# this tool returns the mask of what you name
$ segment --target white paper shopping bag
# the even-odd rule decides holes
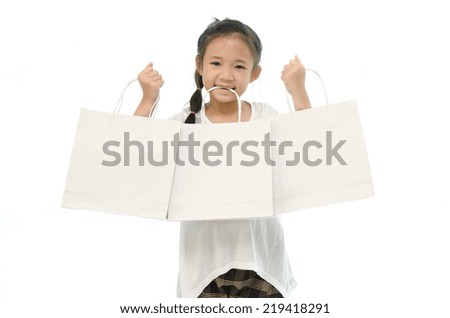
[[[178,156],[180,161],[176,164],[168,216],[168,220],[208,220],[257,218],[273,216],[272,191],[272,167],[264,163],[264,149],[255,145],[264,140],[264,136],[270,133],[270,121],[261,119],[249,122],[244,122],[217,124],[183,124],[181,128],[180,143]],[[197,145],[189,149],[188,143]]]
[[[356,101],[346,102],[279,115],[272,117],[272,138],[278,146],[277,151],[273,151],[273,158],[276,163],[273,170],[274,212],[276,214],[335,203],[365,198],[373,196],[373,187],[371,173]]]
[[[107,113],[82,109],[80,115],[64,192],[62,207],[106,212],[159,219],[166,219],[174,168],[173,156],[174,152],[170,142],[179,131],[181,123],[170,120],[161,120],[136,116],[121,115],[117,113]]]

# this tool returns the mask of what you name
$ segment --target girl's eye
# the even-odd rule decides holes
[[[209,63],[214,66],[220,66],[220,63],[216,61]]]
[[[236,68],[239,69],[246,69],[245,66],[241,65],[236,65]]]

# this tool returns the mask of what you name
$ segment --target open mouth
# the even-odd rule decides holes
[[[229,90],[227,91],[232,90],[236,90],[236,87],[227,87],[217,86],[218,88],[224,90]]]

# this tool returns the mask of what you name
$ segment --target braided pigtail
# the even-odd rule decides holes
[[[204,85],[203,84],[202,77],[198,72],[196,69],[195,74],[195,80],[197,88],[196,90],[191,97],[190,102],[190,108],[191,112],[188,116],[185,121],[185,123],[190,124],[195,124],[195,114],[199,111],[200,111],[202,104],[202,89]]]

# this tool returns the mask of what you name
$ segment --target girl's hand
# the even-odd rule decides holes
[[[153,64],[154,63],[150,62],[143,71],[139,72],[138,79],[143,92],[143,99],[151,102],[152,103],[156,100],[159,94],[160,88],[163,86],[164,82],[159,72],[153,69]]]
[[[148,117],[151,111],[152,111],[152,107],[155,103],[158,97],[160,89],[163,86],[164,82],[159,72],[153,69],[153,64],[152,62],[147,65],[145,69],[138,74],[138,80],[140,84],[143,93],[143,97],[136,110],[134,114],[135,115]]]
[[[297,55],[296,54],[294,59],[290,60],[289,64],[285,65],[282,74],[281,78],[283,81],[289,94],[293,95],[297,92],[301,90],[305,90],[305,76],[306,72],[304,67]]]
[[[305,78],[306,72],[305,68],[296,54],[294,59],[290,60],[289,64],[285,65],[282,74],[281,78],[284,83],[289,94],[292,96],[296,110],[299,110],[311,107],[305,86]]]

